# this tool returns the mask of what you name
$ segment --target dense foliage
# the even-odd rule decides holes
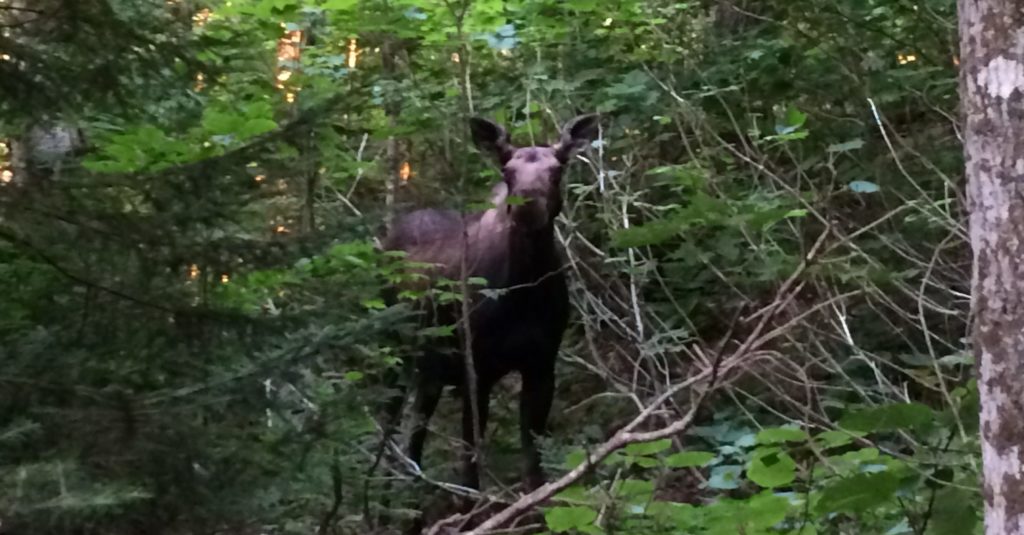
[[[696,422],[683,433],[618,450],[522,522],[550,532],[967,534],[979,530],[977,396],[966,339],[969,272],[957,117],[955,5],[949,0],[528,1],[524,0],[0,0],[0,411],[0,533],[358,533],[394,531],[421,509],[430,524],[450,514],[458,404],[443,403],[422,474],[391,454],[371,473],[384,434],[377,414],[408,337],[444,334],[412,331],[407,295],[389,307],[381,292],[403,275],[374,245],[392,213],[419,204],[478,210],[497,173],[469,144],[466,118],[483,114],[505,124],[519,143],[549,142],[562,122],[579,112],[601,112],[603,133],[567,176],[558,234],[570,260],[574,315],[559,363],[560,380],[546,457],[552,477],[559,476],[671,387],[713,369],[714,378],[681,390],[643,426],[652,430],[678,420],[699,400]],[[495,400],[485,459],[490,510],[516,500],[518,449],[514,379]]]

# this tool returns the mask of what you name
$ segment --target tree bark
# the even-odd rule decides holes
[[[986,534],[1024,534],[1024,10],[1018,0],[959,0],[961,55],[961,95],[965,132],[965,151],[970,217],[970,235],[974,258],[972,287],[974,315],[973,349],[980,368],[981,426]]]
[[[395,136],[394,132],[398,127],[403,104],[401,95],[394,89],[399,82],[398,64],[402,51],[403,44],[395,35],[385,35],[381,48],[382,70],[386,78],[391,82],[390,93],[384,96],[384,109],[390,132],[386,142],[385,153],[385,161],[386,169],[385,220],[386,232],[390,232],[398,207],[397,193],[402,181],[400,177],[402,163],[405,157],[404,144],[402,140]]]

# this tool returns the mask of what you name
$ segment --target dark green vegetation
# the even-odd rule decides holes
[[[412,331],[408,302],[387,308],[380,290],[400,277],[373,247],[391,210],[418,204],[478,208],[498,175],[469,145],[467,118],[475,112],[505,123],[520,143],[552,140],[558,125],[580,112],[602,112],[604,135],[566,177],[559,237],[567,246],[574,313],[561,356],[546,471],[559,477],[671,386],[717,366],[718,378],[686,432],[617,451],[525,522],[553,532],[969,534],[978,529],[976,394],[965,340],[970,262],[965,236],[957,117],[954,3],[948,0],[527,1],[187,0],[6,0],[0,8],[0,306],[0,533],[363,533],[393,529],[424,504],[432,522],[450,510],[441,482],[455,480],[455,440],[432,436],[424,481],[393,457],[366,478],[382,436],[375,417],[387,392],[380,380],[401,354]],[[514,380],[496,392],[483,462],[487,495],[511,503],[520,464]],[[656,429],[680,420],[706,381],[678,394],[640,428]],[[439,434],[457,437],[458,405],[445,400],[434,423]],[[297,59],[277,42],[287,35],[302,52]],[[436,289],[442,299],[460,299],[457,285]],[[349,67],[351,38],[359,61]]]

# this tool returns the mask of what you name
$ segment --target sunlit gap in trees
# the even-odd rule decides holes
[[[897,55],[898,64],[903,65],[917,61],[918,57],[914,54],[910,53],[905,54],[901,53]]]
[[[0,140],[0,184],[5,184],[13,181],[14,175],[13,171],[10,167],[10,148],[9,141],[5,140]]]
[[[348,51],[346,63],[349,69],[355,69],[357,65],[357,60],[360,52],[357,48],[357,40],[354,38],[350,38],[348,45]]]
[[[205,26],[212,16],[212,11],[208,8],[203,8],[193,14],[192,18],[193,28],[201,28]],[[201,72],[195,74],[193,89],[196,92],[200,92],[204,90],[206,86],[205,74]],[[172,7],[178,4],[181,0],[166,0],[166,4]]]
[[[199,27],[203,27],[207,23],[211,16],[211,10],[208,8],[203,8],[195,13],[192,18],[194,26]]]
[[[287,24],[282,22],[283,35],[278,39],[276,59],[277,59],[276,71],[274,75],[274,84],[277,89],[282,91],[285,102],[293,105],[297,99],[297,95],[301,88],[296,82],[297,74],[302,56],[302,48],[305,35],[301,29],[294,29]],[[273,234],[285,234],[290,231],[279,218],[269,221]],[[276,179],[275,184],[279,191],[284,192],[287,188],[287,181],[283,179]],[[267,179],[266,174],[257,174],[254,178],[255,182],[262,183]],[[221,283],[227,283],[229,279],[227,275],[222,275]]]
[[[303,36],[303,30],[290,30],[285,23],[281,23],[285,35],[278,40],[277,57],[278,63],[275,78],[275,86],[284,91],[284,100],[290,104],[295,102],[297,93],[302,88],[296,85],[286,83],[295,75],[294,67],[300,62]]]

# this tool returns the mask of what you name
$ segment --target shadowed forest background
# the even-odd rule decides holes
[[[566,250],[573,313],[558,360],[558,382],[544,455],[548,477],[556,480],[667,392],[636,430],[662,430],[694,410],[692,425],[661,440],[622,445],[538,510],[515,519],[524,531],[557,533],[980,534],[978,398],[967,340],[970,279],[957,92],[957,27],[953,0],[601,0],[223,0],[0,0],[0,534],[248,534],[396,532],[421,510],[428,526],[459,528],[454,507],[460,405],[446,395],[433,422],[422,473],[391,452],[369,473],[380,450],[387,370],[397,368],[411,337],[445,336],[450,329],[416,330],[409,293],[391,305],[383,291],[402,276],[376,246],[393,214],[424,205],[481,211],[500,172],[469,141],[468,119],[477,114],[503,124],[521,145],[554,141],[563,122],[581,113],[601,113],[601,134],[566,173],[556,236]],[[517,499],[520,458],[516,378],[510,376],[495,391],[484,448],[482,508],[498,510]],[[439,299],[461,299],[457,287],[440,286]]]

